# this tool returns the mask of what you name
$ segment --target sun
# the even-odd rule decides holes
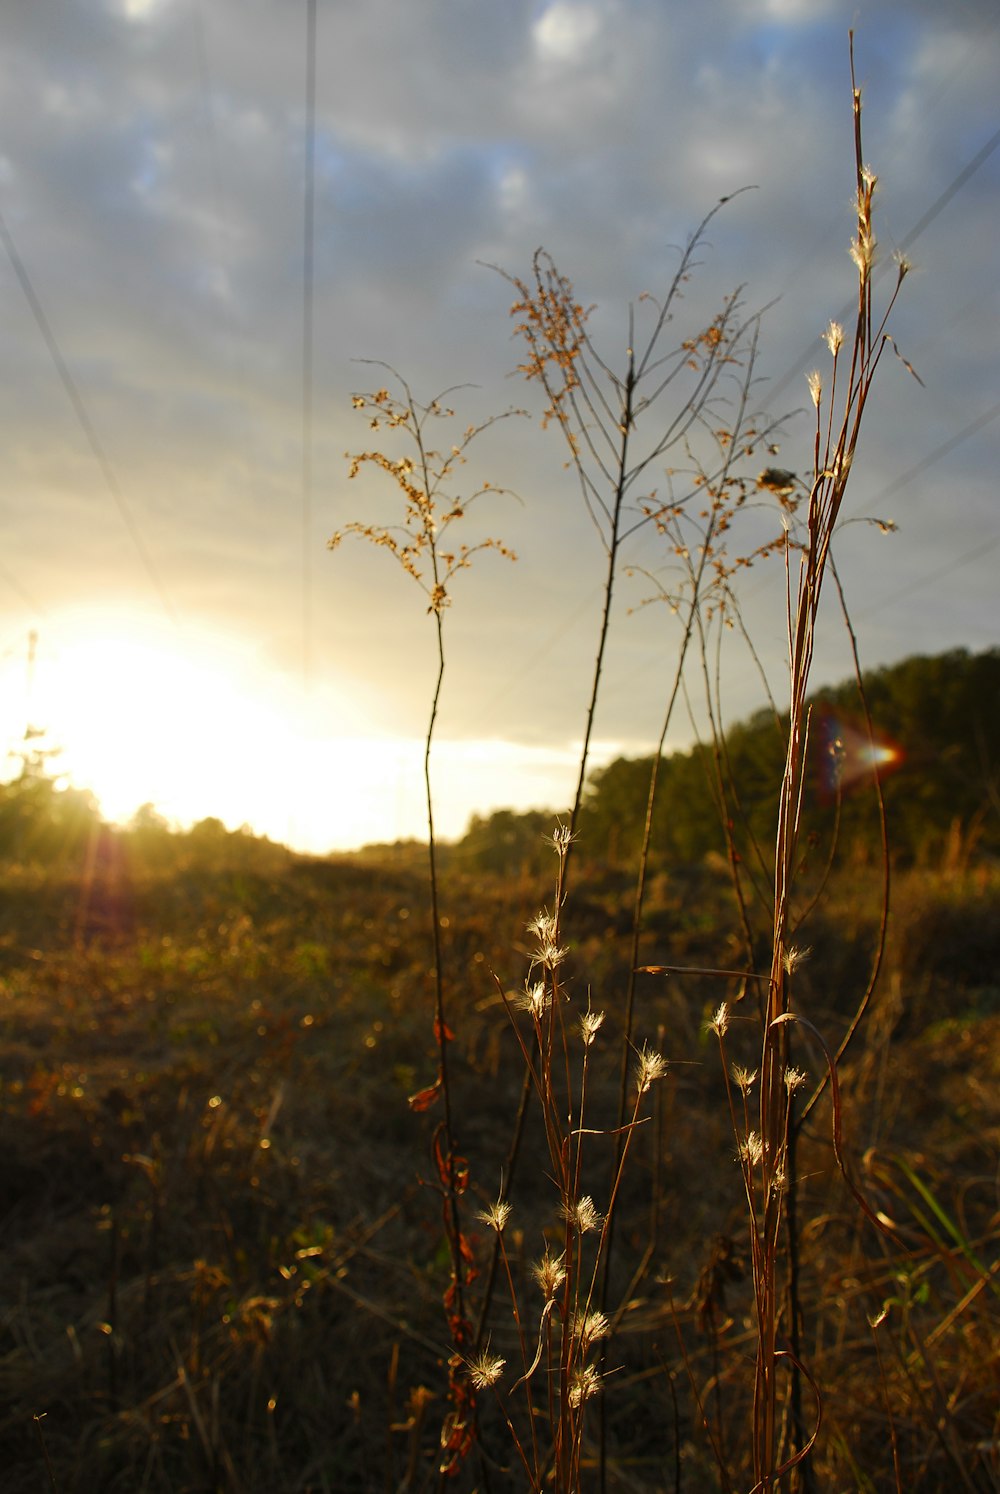
[[[185,830],[202,818],[219,818],[230,830],[243,826],[298,850],[321,854],[419,832],[422,821],[421,743],[382,735],[365,693],[331,675],[304,690],[300,678],[282,671],[250,644],[207,627],[175,629],[123,611],[61,616],[40,637],[24,714],[8,723],[8,738],[20,738],[25,720],[44,733],[42,745],[55,750],[50,769],[71,785],[94,793],[106,821],[126,825],[142,805],[150,804],[175,827]],[[8,657],[3,680],[7,702],[24,698],[22,679]]]
[[[281,702],[279,681],[253,669],[247,654],[207,633],[178,636],[132,619],[58,629],[58,642],[40,649],[30,712],[59,753],[55,764],[75,785],[93,791],[107,820],[125,823],[141,804],[152,803],[169,819],[185,826],[208,815],[235,822],[269,818],[282,764],[291,748],[288,713]]]

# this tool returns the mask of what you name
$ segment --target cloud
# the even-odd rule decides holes
[[[591,326],[609,363],[621,367],[631,301],[668,285],[687,235],[719,198],[754,183],[719,214],[681,309],[696,326],[740,283],[748,309],[774,301],[763,322],[757,393],[785,411],[807,400],[799,362],[853,293],[848,257],[853,169],[846,29],[855,22],[869,156],[882,181],[881,239],[888,254],[950,189],[994,132],[997,17],[993,0],[874,0],[870,3],[724,0],[669,9],[657,0],[513,0],[501,7],[461,0],[372,1],[318,7],[311,582],[315,670],[342,659],[356,686],[385,681],[384,724],[401,731],[423,712],[425,641],[413,644],[419,664],[400,668],[399,639],[417,636],[424,613],[379,553],[327,556],[323,543],[360,498],[346,483],[343,453],[368,439],[348,396],[366,376],[351,359],[386,358],[423,394],[465,379],[482,385],[458,401],[471,418],[535,395],[507,376],[520,355],[511,340],[509,287],[477,260],[523,274],[543,243],[595,311]],[[10,11],[0,63],[0,208],[116,474],[129,511],[179,615],[233,630],[278,669],[299,670],[302,653],[302,350],[305,14],[277,0],[214,0],[209,4],[38,0]],[[491,730],[539,743],[571,737],[593,652],[593,601],[604,559],[552,436],[519,424],[486,443],[481,469],[525,498],[500,510],[496,525],[522,556],[516,569],[480,567],[450,616],[457,679],[446,717],[455,736],[480,736],[494,694],[505,703]],[[5,563],[16,585],[0,592],[7,639],[27,624],[26,595],[50,611],[114,592],[158,604],[10,265],[0,260],[6,333],[0,357]],[[975,418],[995,381],[993,225],[1000,152],[989,157],[920,233],[896,324],[901,348],[926,380],[922,391],[894,359],[884,370],[851,501],[862,513],[896,477]],[[953,555],[986,520],[990,426],[893,496],[901,541],[873,562],[860,537],[849,545],[848,584]],[[994,580],[985,562],[946,578],[896,633],[879,614],[880,657],[951,639],[952,617],[988,613]],[[654,659],[665,638],[663,618],[615,615],[617,661]],[[640,741],[657,709],[622,691],[607,736]],[[800,468],[809,462],[805,422],[789,421],[780,460]],[[781,668],[780,620],[764,614],[765,586],[747,602]],[[741,664],[733,698],[758,703]],[[643,539],[639,559],[661,563]]]
[[[593,56],[602,28],[601,14],[596,6],[567,0],[553,0],[532,25],[532,39],[541,58],[561,64],[579,62],[589,54]]]

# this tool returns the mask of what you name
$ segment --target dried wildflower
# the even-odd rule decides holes
[[[550,914],[543,910],[528,924],[528,932],[535,937],[537,946],[532,958],[534,964],[538,964],[553,971],[566,957],[568,949],[557,942],[558,929],[556,919]]]
[[[838,322],[831,320],[824,336],[827,345],[832,355],[836,356],[843,343],[844,335],[843,328]]]
[[[590,1047],[604,1021],[605,1015],[604,1011],[596,1012],[588,1009],[586,1013],[582,1014],[579,1020],[580,1033],[585,1046]]]
[[[762,1140],[756,1131],[750,1131],[744,1140],[739,1141],[739,1150],[737,1160],[751,1166],[757,1166],[761,1162],[764,1152]]]
[[[750,1072],[744,1067],[740,1065],[734,1065],[732,1069],[732,1076],[733,1080],[741,1091],[745,1094],[747,1094],[755,1081],[757,1076],[757,1071]]]
[[[899,282],[905,277],[913,268],[912,261],[901,251],[897,251],[893,257],[897,265]]]
[[[477,1389],[487,1389],[496,1384],[499,1379],[506,1362],[504,1358],[490,1353],[488,1347],[467,1361],[470,1378]]]
[[[791,975],[807,961],[811,953],[811,947],[800,948],[793,946],[785,950],[782,957],[782,963],[786,972]]]
[[[645,1094],[655,1082],[662,1078],[666,1074],[668,1066],[667,1061],[659,1054],[644,1044],[638,1055],[638,1060],[636,1070],[636,1081],[639,1095]]]
[[[599,1228],[603,1220],[601,1215],[590,1196],[585,1196],[579,1199],[568,1202],[563,1209],[564,1216],[578,1232],[585,1233]]]
[[[541,1259],[531,1267],[532,1274],[547,1301],[553,1299],[565,1280],[566,1274],[563,1255],[552,1256],[548,1247]]]
[[[851,257],[862,276],[867,277],[871,272],[874,263],[877,244],[874,235],[866,224],[859,224],[858,237],[849,245],[849,252]]]
[[[523,991],[518,992],[512,1002],[517,1008],[528,1012],[535,1021],[539,1021],[550,1007],[552,998],[550,990],[541,981],[532,983],[526,981]]]
[[[727,1002],[722,1002],[718,1007],[713,1017],[709,1023],[709,1030],[713,1032],[720,1038],[724,1037],[728,1029],[729,1019],[729,1008]]]
[[[807,382],[813,404],[818,408],[820,404],[822,392],[822,379],[820,374],[817,370],[813,370],[807,377]]]
[[[791,493],[795,488],[797,481],[796,474],[788,470],[769,467],[763,470],[757,477],[757,486],[769,489],[779,495]]]
[[[568,1393],[569,1404],[575,1409],[577,1409],[588,1400],[599,1393],[601,1388],[601,1376],[594,1366],[588,1364],[580,1367],[572,1373]]]
[[[501,1234],[509,1220],[512,1211],[511,1206],[506,1200],[499,1198],[496,1202],[491,1204],[485,1209],[477,1212],[477,1217],[483,1224]]]
[[[793,1067],[789,1067],[785,1069],[784,1080],[785,1086],[790,1096],[805,1083],[808,1077],[805,1072]]]
[[[574,1334],[585,1348],[589,1347],[592,1343],[607,1336],[610,1332],[610,1322],[606,1315],[599,1311],[588,1311],[577,1318],[574,1323]]]
[[[555,828],[552,835],[544,838],[546,843],[552,846],[560,858],[564,858],[568,851],[570,845],[575,838],[568,827],[560,823]]]

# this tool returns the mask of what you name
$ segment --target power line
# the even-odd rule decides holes
[[[66,363],[33,285],[4,219],[0,213],[0,236],[33,316],[45,342],[55,368],[93,455],[97,463],[142,565],[170,621],[177,627],[178,620],[153,561],[143,542],[139,529],[127,503],[113,467],[91,420],[78,387]]]
[[[0,580],[16,593],[24,604],[33,612],[41,616],[48,616],[47,612],[13,575],[6,565],[0,564]]]
[[[311,533],[313,469],[313,339],[314,288],[316,45],[317,11],[316,0],[307,0],[305,166],[303,256],[302,406],[302,673],[304,690],[308,691],[311,680],[312,600]]]
[[[906,250],[919,236],[944,210],[961,188],[984,163],[1000,144],[1000,129],[994,134],[958,174],[899,244],[901,252]],[[770,399],[776,399],[814,359],[823,342],[822,336],[817,336],[810,343],[806,350],[784,376],[769,392]],[[842,307],[836,319],[845,320],[857,307],[856,297]],[[876,270],[873,278],[877,278],[886,271],[887,265],[884,261]]]
[[[1000,415],[1000,402],[990,409],[982,413],[957,433],[940,444],[910,468],[893,480],[879,495],[876,501],[880,502],[903,487],[928,467],[942,458],[971,436]]]
[[[867,618],[882,610],[904,596],[916,591],[924,589],[929,583],[936,582],[945,576],[981,558],[1000,546],[1000,535],[996,535],[984,544],[980,543],[965,552],[947,565],[939,566],[917,579],[909,582],[888,595],[881,598],[873,605],[852,614],[858,619]]]

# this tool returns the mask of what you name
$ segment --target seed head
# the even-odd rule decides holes
[[[784,1082],[789,1095],[793,1094],[799,1088],[806,1083],[807,1075],[802,1071],[793,1067],[789,1067],[785,1069],[784,1078]]]
[[[782,962],[786,973],[791,975],[807,961],[811,953],[811,947],[799,947],[791,946],[784,951]]]
[[[740,1065],[734,1065],[732,1069],[732,1074],[733,1080],[743,1093],[747,1094],[755,1081],[757,1076],[757,1071],[750,1072],[744,1067]]]
[[[574,1334],[587,1349],[593,1342],[607,1336],[610,1331],[610,1323],[606,1315],[599,1311],[590,1311],[579,1316],[574,1323]]]
[[[542,981],[532,983],[526,981],[523,991],[518,992],[513,1000],[514,1006],[529,1013],[535,1021],[540,1021],[551,1004],[552,997],[551,992]]]
[[[645,1094],[653,1084],[666,1074],[668,1066],[667,1061],[659,1054],[644,1044],[639,1053],[636,1071],[636,1081],[639,1094]]]
[[[564,1207],[564,1216],[580,1234],[598,1229],[603,1221],[602,1217],[590,1196],[585,1196],[579,1199],[571,1201]]]
[[[580,1016],[579,1025],[581,1036],[585,1047],[589,1047],[593,1042],[604,1020],[605,1013],[589,1010]]]
[[[528,925],[528,932],[534,936],[537,946],[532,957],[533,963],[553,971],[565,958],[568,950],[557,942],[558,927],[556,919],[543,909]]]
[[[807,377],[807,381],[811,397],[815,407],[819,408],[822,392],[822,379],[820,374],[817,370],[813,370]]]
[[[720,1038],[724,1037],[728,1029],[729,1019],[729,1010],[727,1002],[722,1002],[718,1007],[713,1017],[709,1023],[709,1030],[713,1032]]]
[[[512,1211],[511,1204],[502,1198],[491,1204],[485,1209],[477,1212],[477,1218],[488,1227],[496,1231],[498,1235],[502,1233],[508,1222]]]
[[[554,1298],[565,1280],[566,1274],[563,1255],[553,1257],[546,1247],[545,1255],[530,1269],[546,1300]]]
[[[488,1347],[467,1362],[470,1377],[474,1386],[478,1389],[486,1389],[496,1384],[499,1379],[506,1362],[504,1358],[490,1353]]]
[[[601,1376],[594,1366],[588,1364],[580,1367],[572,1373],[568,1393],[568,1398],[571,1406],[576,1410],[593,1396],[599,1394],[601,1387]]]
[[[739,1151],[737,1159],[745,1164],[752,1166],[759,1165],[763,1157],[763,1144],[759,1134],[752,1130],[739,1144]]]
[[[849,247],[850,256],[863,277],[870,275],[874,262],[877,244],[874,235],[866,225],[859,224],[858,235]]]
[[[546,842],[554,849],[561,859],[565,857],[574,838],[568,826],[558,823],[550,837],[545,837]]]
[[[838,322],[831,320],[824,336],[828,347],[832,355],[836,356],[843,342],[844,335],[842,326]]]

